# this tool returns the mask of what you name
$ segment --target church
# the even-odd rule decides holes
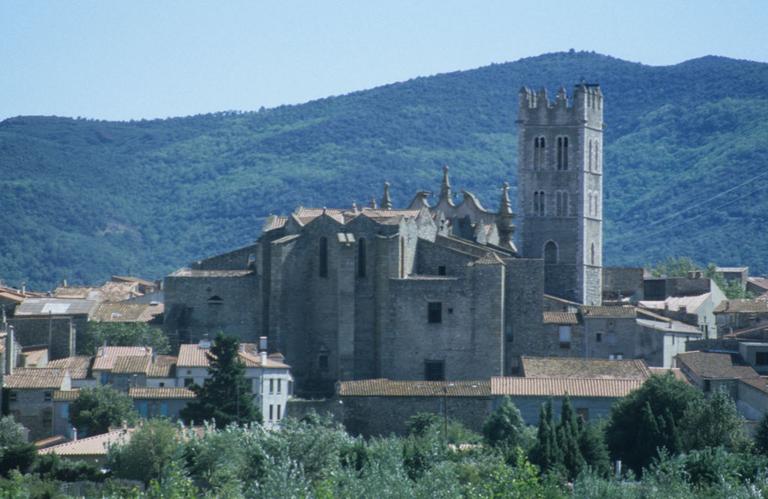
[[[603,97],[598,84],[577,84],[570,98],[562,88],[552,102],[544,91],[520,90],[518,116],[518,207],[513,211],[506,184],[499,187],[499,211],[488,211],[474,194],[464,191],[455,196],[446,166],[436,200],[428,191],[417,192],[408,207],[393,207],[387,183],[379,202],[344,208],[298,208],[289,215],[268,217],[257,243],[194,263],[165,277],[166,332],[177,343],[195,342],[220,330],[250,342],[267,336],[270,351],[283,353],[296,381],[296,392],[304,395],[329,394],[337,381],[376,378],[399,380],[474,380],[515,373],[522,355],[530,353],[530,346],[551,332],[543,320],[547,299],[600,309],[602,290],[602,215]]]

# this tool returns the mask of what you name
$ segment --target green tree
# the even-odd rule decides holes
[[[123,423],[134,424],[138,418],[138,414],[134,408],[132,399],[128,395],[107,386],[81,388],[77,399],[70,405],[70,423],[77,428],[81,435],[94,435],[107,432],[110,427],[115,427]]]
[[[570,479],[575,478],[584,467],[584,459],[581,453],[580,445],[582,428],[578,421],[568,396],[566,396],[562,404],[560,421],[557,428],[558,442],[560,447],[562,458],[562,463]]]
[[[765,455],[768,455],[768,413],[765,413],[760,420],[756,430],[755,437],[755,449],[759,452]]]
[[[601,476],[607,475],[610,471],[610,457],[606,443],[603,429],[601,423],[585,423],[581,432],[579,445],[582,456],[586,464],[590,466],[593,472]]]
[[[650,268],[651,273],[655,277],[687,277],[689,272],[699,270],[700,268],[690,257],[670,257]]]
[[[205,421],[214,421],[217,428],[223,428],[233,423],[244,424],[263,421],[261,413],[254,403],[249,384],[245,376],[245,367],[238,355],[239,345],[237,338],[219,333],[214,341],[208,354],[210,362],[209,372],[210,376],[201,387],[193,385],[192,389],[196,394],[197,398],[185,407],[181,413],[181,417],[186,421],[198,423]]]
[[[172,464],[181,458],[181,450],[178,429],[175,425],[167,420],[159,419],[154,419],[145,422],[134,431],[127,443],[114,446],[108,452],[108,465],[118,477],[142,481],[146,486],[153,480],[163,480],[167,475],[167,471]]]
[[[150,346],[157,354],[164,354],[170,352],[170,346],[167,336],[160,328],[153,327],[145,323],[90,322],[89,322],[81,345],[78,343],[78,351],[87,355],[94,355],[99,347],[105,343],[112,346]]]
[[[558,444],[556,427],[553,415],[552,404],[551,399],[540,406],[539,424],[537,434],[536,443],[531,452],[531,461],[538,465],[544,472],[553,469],[562,463],[562,454]]]
[[[702,397],[701,393],[693,387],[674,378],[671,374],[651,376],[642,386],[613,405],[606,428],[606,441],[613,457],[620,459],[630,468],[637,472],[650,463],[653,458],[657,456],[658,449],[665,448],[672,454],[682,451],[682,441],[679,429],[680,423],[689,405]]]
[[[685,412],[681,425],[683,442],[685,450],[703,449],[709,447],[723,447],[732,450],[745,441],[743,430],[743,420],[730,396],[723,390],[718,390],[709,397],[697,399],[691,403]]]
[[[406,423],[406,429],[407,435],[419,436],[423,436],[434,427],[440,424],[441,418],[437,414],[430,412],[420,412],[415,414],[408,419]]]
[[[36,455],[36,449],[34,445],[28,443],[26,439],[26,432],[22,425],[16,422],[12,416],[0,417],[0,473],[5,476],[12,470],[17,470],[24,473],[33,465]]]
[[[494,447],[499,447],[510,450],[516,447],[526,447],[525,436],[525,424],[518,408],[514,405],[509,397],[505,396],[498,407],[491,413],[484,423],[482,429],[484,438],[488,444]]]

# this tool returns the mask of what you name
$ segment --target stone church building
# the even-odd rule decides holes
[[[394,208],[386,183],[381,201],[368,207],[332,208],[298,208],[288,216],[270,216],[256,244],[198,261],[165,277],[166,331],[177,342],[190,343],[221,330],[250,342],[267,335],[270,350],[281,352],[292,367],[298,394],[329,393],[338,380],[385,378],[397,380],[481,379],[513,373],[531,340],[544,334],[544,293],[580,304],[600,306],[602,286],[602,95],[597,85],[579,84],[569,100],[563,88],[552,103],[544,91],[520,90],[518,121],[518,210],[513,212],[506,183],[500,190],[499,212],[487,211],[473,194],[463,191],[457,202],[445,167],[439,197],[432,203],[428,192],[418,192],[408,207]]]

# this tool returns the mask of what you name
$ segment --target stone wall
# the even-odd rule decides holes
[[[38,317],[14,317],[7,322],[14,327],[16,340],[22,347],[37,346],[46,346],[49,350],[49,360],[55,360],[75,355],[77,344],[84,344],[83,338],[87,325],[87,320],[83,318],[44,316]]]
[[[409,418],[419,413],[425,412],[447,417],[460,422],[473,431],[480,432],[484,421],[491,412],[492,402],[491,397],[341,397],[342,409],[340,414],[344,425],[350,433],[369,437],[373,436],[402,435],[406,434],[406,424]]]

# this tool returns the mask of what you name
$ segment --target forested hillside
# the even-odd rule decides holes
[[[17,117],[0,122],[0,183],[3,211],[0,245],[0,277],[8,283],[47,289],[65,277],[72,283],[95,282],[116,273],[158,277],[195,259],[245,244],[257,238],[264,216],[289,211],[296,206],[350,206],[380,195],[382,181],[390,180],[396,206],[406,203],[417,189],[437,189],[441,165],[450,164],[455,187],[475,191],[488,207],[496,208],[502,181],[515,182],[517,90],[523,85],[548,87],[552,95],[561,83],[569,88],[582,79],[601,83],[605,96],[606,146],[605,168],[606,264],[642,265],[672,255],[687,255],[699,261],[750,265],[756,272],[768,272],[768,198],[764,195],[768,182],[768,64],[710,56],[667,67],[652,67],[591,53],[555,53],[461,72],[420,78],[347,95],[255,112],[231,112],[163,120],[114,122],[48,117]]]

